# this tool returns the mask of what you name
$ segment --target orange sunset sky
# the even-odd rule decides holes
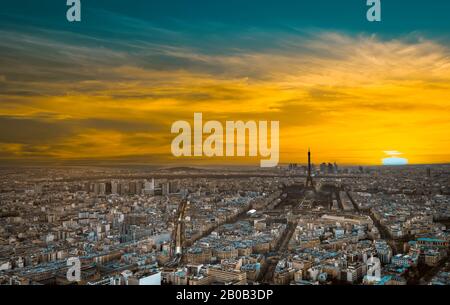
[[[107,20],[119,23],[120,34],[109,36],[89,28],[88,33],[66,28],[26,27],[12,24],[1,28],[0,55],[0,158],[3,164],[27,162],[53,162],[83,160],[104,160],[160,164],[189,161],[171,157],[170,146],[173,136],[169,129],[175,120],[193,120],[193,112],[202,112],[204,120],[280,120],[280,163],[294,162],[304,163],[307,148],[312,147],[315,162],[336,162],[340,164],[380,164],[385,151],[397,151],[412,164],[450,162],[450,47],[443,39],[412,31],[406,35],[382,35],[375,33],[313,28],[286,31],[244,27],[237,33],[224,33],[225,39],[207,31],[197,38],[172,28],[168,29],[145,20],[128,17],[114,19],[106,13]],[[125,38],[127,32],[142,33],[140,37]],[[203,164],[218,163],[216,159],[203,159]]]

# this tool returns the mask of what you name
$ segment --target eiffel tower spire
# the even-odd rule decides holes
[[[313,188],[314,186],[314,184],[311,173],[311,155],[310,148],[308,148],[308,169],[306,181],[306,187],[310,187]]]

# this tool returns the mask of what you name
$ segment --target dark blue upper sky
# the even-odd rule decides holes
[[[316,28],[336,31],[375,33],[388,36],[405,34],[419,31],[428,35],[445,36],[450,32],[450,1],[444,0],[425,1],[421,0],[382,0],[382,23],[369,23],[366,19],[366,0],[348,0],[344,1],[320,0],[182,0],[119,0],[82,0],[82,22],[71,24],[66,21],[65,14],[67,8],[65,0],[1,0],[0,27],[31,26],[61,30],[67,30],[92,35],[113,36],[123,34],[123,28],[132,25],[124,23],[125,18],[143,21],[154,26],[179,32],[188,32],[200,35],[218,35],[230,33],[236,34],[242,29],[256,28],[260,31],[288,31],[293,29]],[[126,35],[132,39],[133,32],[129,31]],[[211,23],[216,26],[204,26]]]

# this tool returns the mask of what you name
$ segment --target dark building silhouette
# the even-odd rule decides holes
[[[328,174],[333,174],[334,172],[334,168],[333,164],[329,163],[328,164],[327,166],[328,170]]]

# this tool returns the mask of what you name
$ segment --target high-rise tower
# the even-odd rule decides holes
[[[311,153],[309,147],[308,149],[308,169],[306,181],[306,187],[309,187],[314,188],[314,184],[311,173]]]

